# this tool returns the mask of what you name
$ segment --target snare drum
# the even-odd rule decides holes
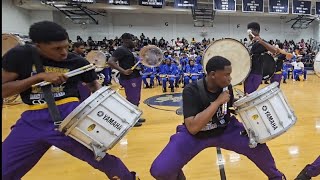
[[[232,78],[231,83],[233,86],[239,84],[244,80],[245,80],[249,73],[251,69],[251,61],[249,52],[245,46],[240,42],[234,39],[226,38],[228,39],[222,39],[214,41],[213,43],[209,45],[207,49],[205,50],[203,58],[203,66],[205,70],[205,68],[207,63],[212,57],[217,56],[221,56],[231,61],[231,66],[233,67],[231,75]]]
[[[315,58],[314,63],[314,71],[316,75],[320,77],[320,52],[318,52]]]
[[[271,78],[274,75],[276,67],[276,62],[272,56],[266,53],[262,55],[261,55],[260,59],[263,64],[263,80],[267,80]]]
[[[249,136],[250,140],[249,147],[256,147],[257,143],[264,143],[277,137],[283,134],[295,124],[297,119],[286,98],[278,86],[278,82],[275,82],[262,89],[256,91],[252,93],[247,96],[241,98],[233,104],[234,105],[240,117]]]
[[[85,100],[66,117],[60,125],[59,130],[85,146],[93,152],[97,161],[99,161],[106,155],[105,150],[106,151],[114,147],[129,131],[139,119],[142,113],[136,106],[132,104],[109,87],[102,87]]]

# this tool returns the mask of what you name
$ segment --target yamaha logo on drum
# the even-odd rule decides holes
[[[271,124],[271,125],[275,131],[278,127],[275,122],[271,114],[268,110],[267,106],[262,106],[262,110],[265,111],[265,114],[267,118]]]
[[[118,130],[120,131],[122,127],[122,125],[115,120],[111,118],[111,117],[107,115],[102,111],[98,111],[97,114],[98,117],[102,117],[102,119],[114,127]]]

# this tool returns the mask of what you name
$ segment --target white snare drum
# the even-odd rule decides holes
[[[256,147],[257,143],[264,143],[279,136],[284,133],[295,124],[297,119],[293,111],[290,107],[286,98],[282,92],[278,87],[278,82],[275,82],[262,89],[256,91],[252,93],[247,96],[241,98],[233,104],[234,105],[240,117],[249,136],[250,140],[249,147]]]
[[[232,79],[231,83],[233,86],[241,83],[248,75],[251,69],[251,60],[249,52],[245,46],[240,42],[234,39],[226,38],[228,39],[222,39],[214,41],[213,43],[209,45],[207,49],[205,50],[203,58],[203,66],[205,70],[207,62],[213,57],[216,56],[221,56],[231,61],[232,71],[231,75]]]
[[[71,137],[91,150],[92,150],[97,161],[101,160],[106,155],[105,151],[113,148],[116,144],[138,121],[142,113],[136,106],[132,104],[109,87],[102,87],[85,100],[64,119],[59,128],[60,131]]]
[[[314,71],[316,74],[316,75],[320,77],[320,52],[318,52],[315,58],[314,63]]]

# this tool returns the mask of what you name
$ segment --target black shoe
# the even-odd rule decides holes
[[[174,92],[174,88],[171,88],[171,92]]]
[[[174,86],[177,88],[179,88],[179,85],[177,84]]]
[[[305,167],[298,175],[295,179],[296,180],[310,180],[311,178],[311,177],[307,175],[307,168],[311,165],[309,165],[305,166]]]
[[[167,90],[165,87],[163,90],[164,93],[168,91]]]
[[[138,127],[142,126],[142,123],[138,122],[134,125],[134,127]]]
[[[284,81],[282,82],[285,84],[288,82]]]
[[[140,123],[143,123],[147,121],[145,120],[147,119],[141,118],[137,121]]]
[[[150,87],[147,83],[145,87],[146,88],[150,88]]]
[[[153,88],[154,86],[152,83],[149,88]]]

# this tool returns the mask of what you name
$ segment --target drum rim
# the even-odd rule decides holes
[[[272,89],[278,88],[280,91],[281,89],[277,87],[279,84],[278,82],[274,82],[269,85],[263,88],[256,91],[255,91],[247,96],[245,96],[241,98],[235,102],[234,101],[234,106],[237,107],[239,107],[244,104],[248,102],[252,101],[257,98],[267,93]]]
[[[203,51],[203,63],[204,61],[204,56],[209,48],[215,43],[219,41],[228,40],[232,40],[237,42],[242,45],[247,52],[248,52],[250,60],[249,58],[249,67],[250,65],[249,71],[243,80],[242,80],[238,83],[232,84],[230,85],[234,86],[238,85],[244,82],[245,80],[249,75],[251,71],[251,68],[252,64],[250,52],[246,47],[246,46],[239,41],[233,38],[226,38],[222,39],[218,39],[210,43],[207,48]],[[204,69],[204,73],[207,74],[206,69],[207,68],[203,67]],[[204,66],[204,63],[201,64]]]
[[[65,126],[67,126],[72,119],[89,104],[96,99],[99,95],[108,90],[111,89],[111,93],[112,91],[116,92],[109,86],[104,86],[102,87],[91,95],[77,106],[69,115],[65,118],[64,119],[61,123],[58,130],[63,131]]]
[[[94,62],[90,62],[92,61],[87,58],[88,56],[88,54],[92,53],[90,52],[100,53],[104,55],[103,58],[104,56],[104,60],[107,64],[107,59],[105,53],[103,51],[99,50],[92,50],[86,55],[85,59],[91,63],[92,63]]]

